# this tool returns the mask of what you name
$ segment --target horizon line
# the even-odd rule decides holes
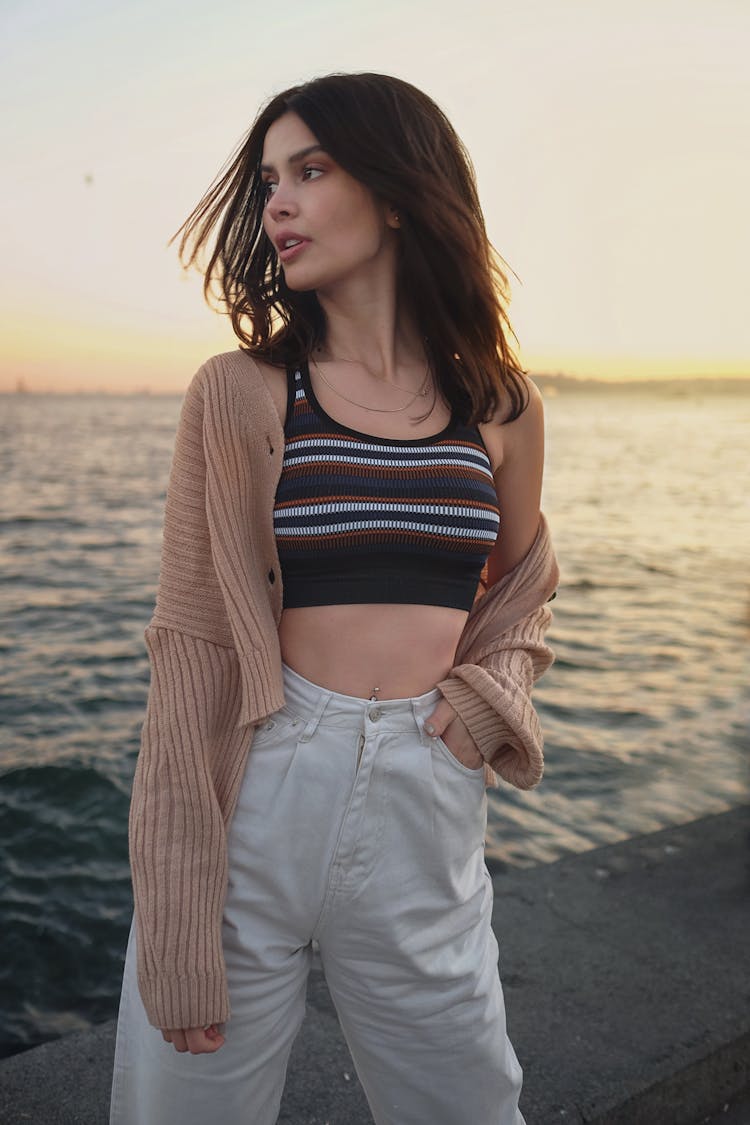
[[[529,371],[525,372],[534,381],[578,385],[591,384],[607,387],[633,387],[656,384],[739,383],[750,381],[750,372],[738,374],[684,374],[622,377],[569,374],[565,372]],[[54,388],[36,389],[29,385],[26,377],[17,378],[15,386],[0,387],[0,394],[57,395],[72,395],[101,394],[124,397],[139,395],[168,396],[184,394],[185,389],[157,389],[150,385],[141,385],[127,389],[113,389],[105,386],[83,387],[68,389],[58,389]]]

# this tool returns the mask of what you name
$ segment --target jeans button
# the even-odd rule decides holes
[[[373,721],[377,721],[381,717],[382,713],[381,709],[377,707],[372,707],[368,713],[368,717]]]

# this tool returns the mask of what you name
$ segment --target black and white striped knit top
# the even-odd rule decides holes
[[[283,466],[276,493],[273,520],[282,578],[284,607],[363,603],[401,603],[439,605],[468,610],[473,603],[481,571],[498,535],[500,517],[489,457],[478,429],[452,422],[439,434],[419,439],[391,439],[364,434],[336,422],[320,407],[311,385],[307,363],[289,371]]]

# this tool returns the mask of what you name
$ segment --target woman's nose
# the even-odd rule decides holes
[[[267,204],[267,211],[274,220],[286,218],[296,213],[296,204],[291,194],[286,190],[279,185],[270,197]]]

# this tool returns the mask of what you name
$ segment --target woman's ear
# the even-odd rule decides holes
[[[398,229],[400,226],[400,217],[396,207],[391,205],[388,208],[386,217],[386,221],[389,226],[394,229]]]

